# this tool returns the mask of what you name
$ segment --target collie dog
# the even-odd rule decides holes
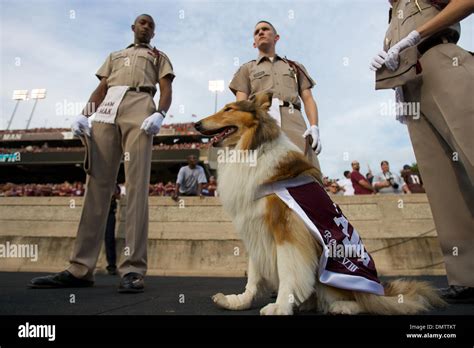
[[[241,161],[218,161],[218,191],[224,208],[232,217],[234,226],[243,241],[249,256],[247,284],[243,293],[226,295],[220,293],[213,296],[213,300],[217,306],[230,310],[244,310],[250,308],[254,299],[265,290],[279,291],[275,303],[268,304],[260,310],[260,315],[291,315],[296,310],[314,310],[332,314],[355,314],[360,313],[389,314],[412,314],[445,304],[429,284],[422,282],[398,280],[383,285],[376,282],[368,282],[380,287],[378,295],[367,291],[356,291],[350,287],[358,282],[349,280],[342,288],[329,285],[330,281],[321,282],[321,256],[326,247],[311,233],[307,223],[278,196],[270,192],[257,199],[256,194],[263,185],[287,181],[294,178],[309,177],[322,189],[320,172],[306,160],[303,153],[283,134],[273,118],[268,113],[272,98],[271,93],[262,93],[252,101],[241,101],[228,104],[221,110],[195,124],[195,128],[204,135],[215,136],[211,139],[212,145],[242,152],[256,151],[256,163]],[[318,201],[311,205],[319,210],[323,203]],[[330,205],[337,207],[324,192]]]

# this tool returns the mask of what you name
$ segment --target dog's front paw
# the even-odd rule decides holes
[[[251,300],[245,299],[244,295],[237,295],[233,294],[229,295],[225,295],[220,292],[212,297],[215,304],[219,307],[229,310],[244,310],[250,308],[251,304]]]
[[[221,293],[218,293],[213,296],[212,297],[213,302],[219,307],[226,309],[230,309],[230,305],[228,300],[226,296],[225,295]]]
[[[260,310],[260,315],[292,315],[293,313],[291,306],[286,306],[284,307],[276,303],[271,303],[264,307]]]

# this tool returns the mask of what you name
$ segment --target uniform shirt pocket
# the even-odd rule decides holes
[[[253,71],[250,76],[250,82],[252,90],[252,93],[256,93],[264,90],[271,89],[273,85],[273,82],[270,73],[264,70],[260,70],[258,71]]]
[[[127,66],[130,66],[130,58],[125,55],[124,53],[120,52],[112,54],[111,58],[112,68],[112,72],[118,71]]]
[[[141,73],[142,75],[141,77],[137,76],[138,80],[140,80],[140,84],[147,85],[151,84],[154,85],[158,82],[158,57],[156,57],[149,51],[143,50],[137,54],[136,71]]]
[[[292,69],[288,69],[283,73],[283,77],[282,77],[284,85],[289,88],[293,90],[297,90],[297,83],[295,78],[295,74],[293,70]]]

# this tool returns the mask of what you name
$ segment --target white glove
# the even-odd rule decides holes
[[[71,127],[72,131],[75,136],[81,136],[85,134],[86,135],[90,137],[90,130],[89,121],[87,117],[81,114],[76,116],[75,117],[71,125]]]
[[[386,59],[385,60],[385,64],[389,70],[394,71],[398,68],[399,64],[399,53],[407,48],[417,45],[421,40],[421,36],[415,29],[404,38],[388,50]]]
[[[382,67],[385,62],[385,60],[387,57],[387,53],[384,51],[380,51],[377,56],[375,56],[372,60],[370,64],[370,70],[375,71],[376,71]]]
[[[318,126],[314,125],[313,125],[305,131],[303,135],[304,139],[305,138],[309,135],[311,135],[313,140],[311,146],[317,156],[321,151],[322,147],[319,134],[319,130]]]
[[[144,120],[141,127],[146,133],[150,135],[150,134],[154,135],[158,133],[159,133],[162,123],[164,119],[163,115],[160,113],[156,112]]]

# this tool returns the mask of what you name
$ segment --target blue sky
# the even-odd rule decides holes
[[[389,4],[384,0],[353,0],[239,1],[235,0],[219,1],[190,0],[178,1],[163,0],[153,1],[100,1],[0,0],[1,7],[0,20],[1,108],[0,129],[5,129],[14,107],[11,97],[13,89],[47,88],[47,98],[38,102],[31,127],[67,127],[79,106],[85,103],[98,82],[94,74],[109,53],[126,47],[134,39],[129,26],[138,14],[149,13],[154,17],[157,25],[155,38],[151,42],[171,58],[177,77],[173,85],[173,102],[167,122],[187,122],[197,120],[190,115],[197,114],[199,119],[214,112],[214,96],[208,89],[208,80],[223,79],[227,86],[239,65],[255,58],[258,52],[252,47],[252,28],[259,19],[270,20],[282,36],[277,45],[277,53],[304,64],[317,83],[312,92],[319,106],[321,136],[323,147],[320,159],[323,172],[332,177],[341,177],[343,170],[350,169],[350,161],[358,159],[365,173],[368,164],[374,172],[379,170],[379,162],[386,158],[397,171],[403,164],[415,161],[406,127],[396,122],[393,115],[381,115],[382,106],[394,102],[392,91],[374,91],[374,74],[367,68],[371,59],[381,48],[387,24]],[[33,106],[33,100],[20,102],[12,128],[24,128]],[[462,22],[461,46],[474,51],[473,16]],[[218,106],[233,100],[232,93],[227,89],[218,95]]]

